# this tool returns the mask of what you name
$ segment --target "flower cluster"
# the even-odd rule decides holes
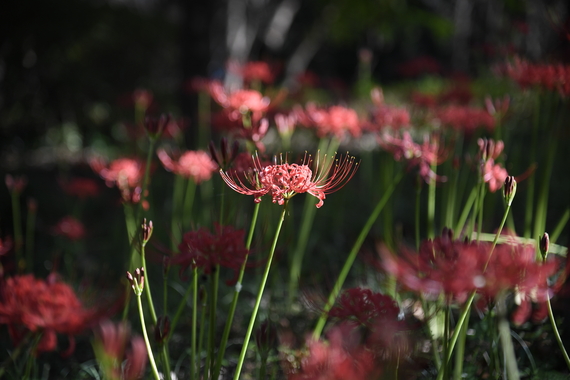
[[[270,66],[267,62],[259,61],[250,61],[242,65],[234,61],[228,63],[228,70],[233,73],[241,76],[246,84],[254,81],[258,81],[262,82],[266,84],[272,84],[275,80],[275,75],[272,70]]]
[[[347,133],[354,137],[358,137],[362,134],[361,123],[356,112],[352,109],[337,105],[329,107],[328,109],[318,107],[313,103],[308,103],[304,110],[300,107],[295,108],[296,116],[300,124],[310,128],[315,128],[318,136],[323,137],[330,135],[334,136],[341,141]]]
[[[462,304],[472,292],[476,292],[493,299],[500,291],[515,291],[520,294],[529,295],[538,300],[544,300],[549,290],[546,279],[556,272],[556,263],[550,260],[543,264],[536,261],[536,253],[533,246],[516,243],[498,245],[493,249],[491,244],[486,242],[469,242],[454,240],[451,230],[445,230],[441,237],[431,240],[423,241],[417,254],[403,247],[400,257],[396,257],[385,250],[381,251],[385,270],[395,276],[401,284],[410,290],[419,292],[431,298],[435,298],[444,294],[448,302],[455,301]]]
[[[263,195],[270,194],[274,203],[281,205],[298,193],[309,193],[320,200],[315,207],[320,208],[323,204],[327,194],[333,193],[341,188],[352,178],[358,166],[353,156],[344,156],[339,159],[335,158],[328,160],[326,155],[322,163],[318,155],[315,162],[314,173],[311,167],[313,160],[312,156],[306,154],[301,164],[289,164],[281,159],[281,163],[263,166],[257,156],[253,158],[254,167],[252,171],[244,174],[251,187],[246,186],[235,172],[226,172],[220,171],[221,176],[230,188],[239,193],[246,195],[253,195],[256,203],[260,202]]]
[[[90,160],[90,166],[105,182],[108,187],[117,186],[121,193],[123,200],[128,203],[137,203],[141,201],[142,185],[145,169],[145,165],[141,160],[132,158],[120,158],[113,161],[108,165],[100,158],[94,158]],[[144,203],[143,207],[147,208],[148,204]]]
[[[395,131],[388,130],[384,130],[378,138],[379,145],[384,149],[394,155],[395,160],[399,161],[403,159],[407,160],[409,169],[418,165],[420,176],[428,183],[434,180],[443,182],[447,179],[434,173],[431,167],[433,165],[438,165],[444,162],[447,157],[446,151],[439,146],[439,140],[436,135],[430,136],[425,136],[422,145],[415,143],[411,135],[408,131],[401,132],[401,139]]]
[[[231,226],[222,226],[215,223],[214,230],[214,234],[205,228],[185,233],[179,246],[179,253],[173,257],[170,262],[179,265],[181,273],[190,266],[201,268],[205,274],[210,274],[213,269],[218,265],[234,270],[236,274],[235,278],[227,283],[235,282],[237,278],[237,273],[246,259],[249,252],[245,247],[244,241],[245,231]]]
[[[71,216],[64,216],[52,229],[52,233],[59,236],[62,236],[72,241],[82,240],[85,237],[86,233],[84,225],[80,221],[75,218]]]
[[[157,154],[165,169],[185,178],[191,179],[197,184],[210,179],[213,173],[217,168],[216,164],[205,151],[187,151],[181,154],[174,160],[171,157],[164,149],[158,149]]]
[[[70,286],[57,280],[54,275],[45,280],[37,279],[30,275],[16,276],[4,280],[0,289],[0,324],[7,324],[10,335],[15,344],[22,340],[28,331],[42,333],[40,341],[37,347],[37,352],[46,352],[55,350],[57,346],[57,339],[56,334],[63,334],[68,335],[70,343],[64,354],[71,354],[75,346],[74,336],[92,325],[98,317],[99,313],[94,310],[85,309]]]
[[[269,108],[271,102],[269,98],[263,96],[260,92],[253,90],[245,89],[228,92],[226,91],[221,83],[217,81],[212,81],[209,85],[209,92],[213,99],[225,109],[230,120],[236,120],[241,119],[243,115],[251,113],[253,121],[259,121],[263,115]]]
[[[508,76],[518,83],[520,87],[525,88],[536,86],[549,91],[558,91],[564,97],[570,96],[570,65],[534,64],[517,58],[513,63],[507,64],[503,69]]]
[[[478,127],[483,127],[490,131],[492,131],[495,127],[496,122],[494,118],[487,110],[468,106],[451,105],[446,107],[441,108],[436,111],[436,117],[442,125],[461,131],[469,135],[473,133]]]
[[[344,291],[339,297],[335,306],[328,312],[331,318],[343,321],[351,321],[364,326],[370,327],[374,324],[386,321],[397,321],[399,316],[400,310],[395,301],[388,296],[378,293],[374,293],[371,289],[356,288],[352,288]]]
[[[489,191],[494,192],[502,187],[508,175],[508,171],[499,164],[495,164],[495,159],[499,157],[504,148],[504,143],[500,140],[496,142],[491,139],[478,139],[479,153],[481,165],[480,166],[480,171],[483,181],[489,185]]]

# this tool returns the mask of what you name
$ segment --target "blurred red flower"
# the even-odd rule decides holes
[[[64,180],[60,179],[59,184],[66,194],[71,196],[75,196],[83,200],[88,198],[95,197],[100,193],[100,188],[98,184],[94,179],[88,178],[75,177],[68,180]]]
[[[46,280],[37,279],[32,275],[15,276],[4,280],[0,289],[0,324],[7,324],[12,339],[16,345],[23,339],[27,331],[42,333],[36,353],[52,351],[56,349],[57,343],[56,334],[64,334],[68,336],[70,342],[69,347],[63,354],[72,354],[75,345],[73,336],[92,326],[101,315],[98,311],[91,309],[85,309],[70,286],[56,279],[56,276],[51,276]]]
[[[204,151],[187,151],[181,154],[177,154],[174,160],[171,157],[164,149],[158,149],[157,154],[165,169],[174,173],[187,179],[191,179],[197,184],[210,179],[214,171],[215,171],[219,168],[209,155]]]
[[[310,128],[315,128],[318,136],[322,138],[326,136],[331,135],[340,140],[344,139],[347,132],[354,137],[358,137],[362,134],[361,123],[357,113],[352,109],[337,105],[329,107],[328,109],[318,107],[313,103],[308,103],[304,110],[299,106],[295,108],[295,114],[300,124]]]
[[[85,237],[86,233],[84,225],[80,221],[75,218],[71,216],[64,216],[52,229],[52,233],[56,235],[63,236],[70,240],[75,241],[83,239]]]

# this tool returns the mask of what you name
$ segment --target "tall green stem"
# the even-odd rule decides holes
[[[13,218],[14,240],[15,244],[15,248],[16,268],[18,273],[21,273],[25,265],[23,254],[23,234],[22,229],[20,201],[19,192],[16,190],[12,189],[11,192],[12,214]]]
[[[246,267],[248,257],[247,255],[240,269],[237,282],[235,286],[234,294],[224,329],[220,345],[218,351],[218,353],[212,379],[218,379],[221,368],[223,358],[225,353],[226,347],[234,317],[240,292],[241,292],[242,283]],[[259,211],[260,203],[255,203],[254,210],[246,243],[246,248],[249,252],[251,245],[254,232]]]
[[[320,336],[327,320],[329,311],[332,307],[339,293],[350,270],[359,250],[371,228],[394,191],[397,185],[403,176],[404,172],[402,170],[394,180],[389,188],[387,188],[362,229],[352,249],[349,254],[345,263],[333,288],[313,333],[313,339],[317,340]]]
[[[268,277],[276,246],[286,213],[288,200],[285,200],[280,218],[277,227],[265,269],[259,288],[256,300],[245,337],[234,377],[234,380],[239,379],[247,351],[249,342],[256,319],[258,310],[260,305],[264,290]]]
[[[148,336],[145,323],[141,297],[140,294],[137,294],[137,302],[140,319],[143,335],[146,346],[149,359],[153,375],[156,380],[160,380],[160,377],[157,368],[152,350]]]

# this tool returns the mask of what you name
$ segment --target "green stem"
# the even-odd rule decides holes
[[[192,287],[193,299],[192,311],[191,342],[191,347],[190,364],[191,368],[190,375],[191,380],[195,380],[197,372],[196,367],[196,348],[197,326],[197,309],[198,287],[198,274],[197,267],[193,269]]]
[[[143,290],[146,298],[149,305],[149,310],[151,315],[151,319],[153,326],[156,326],[157,321],[157,317],[152,298],[151,289],[150,291],[149,271],[146,271],[145,276],[145,285]],[[147,268],[146,263],[145,246],[144,243],[141,247],[141,259],[143,268]]]
[[[415,211],[415,236],[416,250],[420,251],[419,250],[420,244],[420,228],[421,202],[422,178],[418,175],[417,179],[416,188]]]
[[[13,219],[13,227],[14,235],[15,247],[16,269],[18,273],[21,273],[25,265],[23,255],[23,237],[21,216],[21,212],[19,198],[19,194],[17,190],[12,190],[11,193],[12,213]]]
[[[525,213],[524,237],[527,238],[531,237],[531,228],[533,217],[535,181],[536,183],[535,172],[528,180]],[[540,96],[537,96],[536,106],[533,121],[530,154],[530,164],[534,165],[536,162],[538,138],[538,133],[540,121],[540,110],[541,106],[540,101]]]
[[[551,233],[550,238],[551,242],[555,242],[558,238],[559,236],[562,232],[566,224],[570,218],[570,209],[567,209],[559,221],[554,229],[552,235]]]
[[[352,249],[349,254],[323,310],[313,333],[313,339],[317,340],[320,336],[327,320],[329,310],[331,309],[339,293],[357,255],[368,233],[385,205],[390,198],[400,180],[403,176],[404,172],[402,170],[394,180],[389,188],[385,190],[384,194],[377,204],[361,231]]]
[[[457,349],[455,359],[455,364],[453,378],[454,380],[458,380],[462,379],[463,365],[465,350],[466,339],[469,321],[470,314],[468,313],[465,321],[462,325],[460,334],[458,340],[457,345]]]
[[[32,207],[28,206],[27,220],[26,231],[26,242],[25,246],[26,256],[26,267],[29,271],[33,273],[33,263],[34,241],[34,236],[36,215],[36,211],[32,205]]]
[[[152,350],[148,336],[145,323],[141,297],[140,295],[137,295],[137,302],[140,319],[143,335],[146,346],[150,364],[155,380],[160,380],[159,374],[156,365]]]
[[[184,185],[187,183],[183,177],[176,175],[174,179],[174,184],[172,202],[171,236],[171,249],[176,252],[177,248],[177,244],[181,241],[182,233],[182,215],[181,210],[183,210],[184,198]]]
[[[505,293],[498,295],[496,305],[499,319],[498,323],[499,335],[502,344],[503,356],[506,362],[507,376],[508,380],[519,380],[520,376],[518,368],[510,331],[509,323],[506,315],[507,313],[506,306]]]
[[[550,301],[550,299],[547,299],[548,313],[552,328],[557,342],[560,350],[564,358],[566,364],[569,369],[570,369],[570,357],[569,357],[562,340],[558,330],[557,326],[552,309]]]
[[[431,179],[428,186],[428,192],[427,225],[427,235],[428,239],[433,239],[435,235],[435,231],[434,227],[435,217],[436,192],[436,179]],[[437,168],[436,164],[432,164],[431,169],[435,175]]]
[[[216,313],[218,296],[219,282],[219,278],[220,266],[221,265],[217,264],[214,270],[215,270],[214,276],[210,278],[211,282],[211,294],[209,308],[209,316],[208,349],[205,370],[205,374],[211,376],[213,373],[214,365],[215,347],[214,343],[215,339],[216,325]]]
[[[172,335],[184,310],[185,306],[187,302],[187,299],[192,291],[194,290],[194,281],[192,280],[189,284],[183,296],[183,297],[178,305],[176,312],[171,322],[170,327],[170,331],[168,337],[166,341],[168,342]],[[193,276],[194,278],[194,273]]]
[[[546,227],[547,206],[548,202],[548,195],[553,168],[558,139],[556,138],[551,138],[548,147],[548,153],[545,168],[542,172],[543,175],[540,182],[540,186],[536,208],[536,214],[534,220],[535,221],[533,238],[538,238],[544,231]]]
[[[456,223],[455,230],[459,235],[459,231],[462,231],[466,223],[469,214],[474,204],[475,200],[477,196],[477,186],[473,187],[471,192],[466,202],[457,224]]]
[[[249,342],[253,329],[265,287],[268,277],[272,261],[282,225],[285,218],[287,208],[288,200],[285,200],[280,218],[277,227],[274,239],[273,240],[266,266],[259,288],[256,300],[245,338],[244,339],[242,348],[234,377],[234,380],[238,380],[240,376],[242,367],[245,359]]]
[[[221,342],[218,350],[218,354],[213,374],[213,379],[218,379],[221,368],[223,358],[225,354],[226,347],[234,317],[245,271],[248,257],[247,255],[241,267],[238,275],[238,279],[236,284],[232,301],[222,336]],[[249,251],[255,229],[257,218],[259,213],[260,203],[255,203],[253,214],[247,239],[246,244],[246,249]]]

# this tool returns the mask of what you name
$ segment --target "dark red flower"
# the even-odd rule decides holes
[[[374,293],[371,289],[356,288],[352,288],[344,291],[339,297],[335,305],[329,312],[330,317],[343,321],[352,321],[365,326],[369,327],[374,323],[378,323],[382,320],[393,321],[397,321],[400,310],[397,304],[391,297],[378,293]]]
[[[0,290],[0,324],[7,324],[12,338],[15,344],[25,335],[25,331],[41,332],[42,336],[36,352],[55,351],[57,343],[56,334],[66,334],[70,340],[70,346],[66,353],[72,353],[74,346],[74,336],[92,325],[100,314],[96,310],[85,309],[70,286],[51,277],[47,281],[34,278],[30,275],[11,277],[3,281]]]
[[[95,197],[100,193],[100,188],[98,184],[94,179],[88,178],[75,177],[68,180],[60,180],[59,183],[62,188],[66,194],[71,196],[75,196],[83,200],[88,198]]]
[[[241,229],[236,229],[231,226],[222,226],[216,223],[214,223],[214,233],[205,228],[185,233],[179,246],[179,254],[173,256],[170,262],[172,264],[177,264],[181,266],[180,273],[189,267],[197,267],[202,269],[205,274],[210,274],[213,269],[218,265],[234,270],[236,277],[227,283],[234,282],[237,278],[237,274],[249,252],[245,247],[244,239],[245,231]]]
[[[253,81],[260,81],[266,84],[272,84],[275,80],[275,75],[272,70],[272,69],[268,63],[261,61],[250,61],[243,65],[242,65],[237,62],[233,61],[228,63],[228,67],[229,71],[242,77],[245,83],[250,83]]]
[[[197,184],[210,179],[213,173],[218,168],[215,163],[205,151],[187,151],[181,154],[174,160],[171,157],[164,149],[158,149],[157,154],[165,169],[185,178],[189,179],[190,178]]]
[[[490,115],[488,111],[484,109],[477,108],[466,106],[451,105],[440,109],[436,111],[436,117],[442,125],[470,134],[474,132],[479,127],[484,127],[489,131],[493,131],[496,122],[492,115]]]

